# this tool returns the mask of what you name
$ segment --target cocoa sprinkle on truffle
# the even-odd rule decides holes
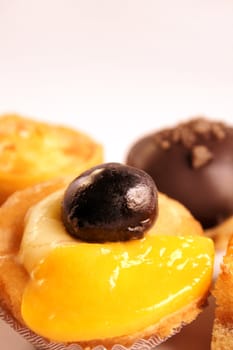
[[[197,169],[203,166],[209,162],[213,157],[213,155],[211,151],[205,146],[201,145],[196,145],[198,146],[194,146],[192,150],[192,164],[193,168]]]

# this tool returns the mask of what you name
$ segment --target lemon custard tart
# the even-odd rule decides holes
[[[101,345],[108,349],[116,344],[130,346],[140,339],[150,339],[153,347],[179,330],[181,326],[194,320],[201,311],[208,295],[212,277],[214,253],[214,248],[212,240],[204,236],[201,226],[181,204],[158,192],[151,177],[142,170],[116,163],[105,163],[89,169],[73,180],[54,180],[14,193],[0,209],[0,306],[22,326],[31,331],[41,340],[39,349],[49,349],[50,344],[63,344],[64,348],[70,344],[77,344],[85,348]]]
[[[7,197],[14,192],[37,183],[61,176],[71,175],[75,176],[86,169],[103,161],[103,147],[83,132],[63,126],[51,124],[23,117],[19,115],[8,114],[0,117],[0,204],[4,202]]]

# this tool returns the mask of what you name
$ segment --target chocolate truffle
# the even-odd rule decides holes
[[[110,242],[123,241],[142,238],[144,234],[153,224],[156,218],[158,209],[157,204],[157,190],[153,179],[144,171],[118,163],[104,163],[89,169],[73,180],[66,190],[62,205],[62,216],[63,222],[68,232],[75,237],[87,242]]]
[[[202,224],[204,228],[212,227],[233,214],[233,129],[222,122],[213,121],[203,118],[196,118],[180,124],[176,127],[162,130],[146,136],[134,144],[127,155],[126,164],[142,169],[152,176],[157,186],[158,190],[183,203]]]

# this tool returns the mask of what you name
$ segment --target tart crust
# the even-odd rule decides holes
[[[216,250],[219,251],[225,251],[227,247],[230,238],[233,234],[233,216],[231,216],[219,224],[209,229],[205,230],[205,232],[206,236],[212,238],[214,241]]]
[[[217,278],[213,292],[216,302],[215,317],[212,337],[211,350],[226,350],[233,349],[233,258],[232,260],[233,252],[233,235],[230,240],[222,263],[220,272]]]

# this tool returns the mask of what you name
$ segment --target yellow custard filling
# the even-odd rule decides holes
[[[1,131],[0,134],[0,173],[5,173],[9,176],[17,174],[19,176],[24,176],[26,168],[28,176],[38,176],[38,173],[46,179],[46,175],[55,172],[62,170],[64,174],[69,173],[70,168],[75,170],[77,168],[76,164],[86,162],[92,157],[98,145],[86,135],[76,130],[62,126],[53,125],[21,117],[17,115],[5,115],[0,118]],[[36,162],[39,157],[40,162]]]
[[[109,243],[86,243],[75,240],[66,233],[60,220],[59,211],[59,200],[61,192],[47,198],[33,208],[27,219],[26,232],[21,247],[20,258],[30,273],[31,277],[25,289],[22,304],[22,315],[27,325],[37,333],[55,341],[66,342],[108,338],[131,334],[156,323],[160,320],[202,296],[208,290],[212,276],[214,249],[212,240],[201,236],[172,236],[153,233],[153,228],[143,239],[125,242]],[[58,227],[58,237],[52,239],[52,243],[45,240],[47,223],[49,232],[54,225]],[[38,246],[42,247],[40,254],[34,257],[28,255],[27,248]],[[42,242],[38,240],[41,232]],[[31,259],[35,261],[29,263]]]
[[[63,176],[76,175],[92,166],[97,164],[102,161],[103,155],[102,146],[96,142],[90,137],[83,132],[59,125],[53,125],[23,117],[14,115],[5,115],[0,117],[0,179],[1,183],[0,196],[0,203],[3,203],[6,198],[11,194],[16,191],[44,181],[58,177],[58,174],[63,174]]]

